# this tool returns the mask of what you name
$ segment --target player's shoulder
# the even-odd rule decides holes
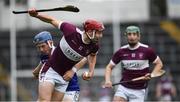
[[[83,32],[84,31],[82,31],[75,25],[69,22],[65,22],[65,20],[61,25],[61,30],[66,34],[63,34],[67,36],[68,35],[73,35],[71,34],[75,35],[74,34],[76,35],[77,33],[81,35]]]
[[[122,49],[126,49],[130,46],[127,44],[122,46],[121,45],[120,50]]]
[[[139,43],[140,46],[145,48],[149,48],[149,45],[141,43]]]
[[[148,51],[154,51],[154,49],[148,45],[146,44],[140,43],[140,46],[143,50]]]
[[[59,23],[59,28],[63,29],[65,28],[68,29],[66,28],[71,29],[76,29],[77,27],[77,26],[70,22],[64,21],[62,21],[60,25]]]
[[[118,51],[120,51],[120,52],[129,50],[129,44],[127,44],[122,46],[121,46]]]
[[[128,45],[124,45],[119,48],[116,52],[122,52],[126,50],[126,48],[127,50],[129,45],[127,44]]]

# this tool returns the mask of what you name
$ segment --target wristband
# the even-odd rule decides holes
[[[77,72],[77,68],[75,66],[74,68],[73,66],[72,71],[76,73]]]

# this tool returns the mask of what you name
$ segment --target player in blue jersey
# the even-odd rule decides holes
[[[39,89],[39,101],[51,101],[49,100],[56,101],[62,101],[64,94],[69,82],[68,80],[72,77],[74,73],[72,70],[78,70],[75,68],[71,68],[85,57],[87,58],[89,67],[89,71],[87,74],[83,75],[83,79],[88,80],[93,77],[94,73],[94,70],[96,62],[96,58],[99,48],[99,40],[102,38],[103,34],[104,26],[102,23],[95,20],[89,19],[84,22],[84,31],[82,31],[77,27],[74,25],[70,23],[59,20],[56,19],[50,16],[36,12],[36,10],[34,9],[29,9],[29,15],[36,18],[40,19],[40,20],[50,24],[62,31],[63,35],[59,43],[56,47],[54,51],[49,59],[42,68],[40,75],[40,79],[41,81]],[[54,93],[56,97],[52,97],[54,89],[55,89],[55,93]]]
[[[52,37],[50,33],[46,31],[42,31],[44,32],[41,32],[35,36],[33,41],[37,48],[40,53],[40,62],[38,66],[33,70],[33,74],[35,78],[38,78],[40,71],[43,65],[46,63],[53,52],[55,48],[55,45],[54,47]],[[73,77],[70,81],[65,93],[65,95],[63,99],[63,101],[74,102],[78,101],[79,97],[79,92],[80,90],[78,82],[77,74],[75,73]],[[82,59],[77,65],[76,63],[76,68],[78,69],[82,67],[87,61],[85,57],[84,59]]]

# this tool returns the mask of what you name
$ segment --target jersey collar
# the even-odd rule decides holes
[[[134,47],[130,47],[130,45],[128,45],[128,48],[131,50],[135,50],[139,48],[140,44],[138,41],[138,44]]]

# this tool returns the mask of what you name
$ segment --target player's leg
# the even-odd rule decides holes
[[[145,101],[145,97],[146,93],[145,94],[146,90],[144,89],[136,89],[138,90],[132,89],[127,89],[128,93],[128,98],[129,100],[127,101],[132,102],[144,102]]]
[[[52,69],[50,69],[53,74],[53,78],[55,83],[54,90],[52,94],[51,101],[62,101],[63,98],[66,91],[67,87],[69,83],[70,82],[65,81],[61,75],[60,75],[51,68]]]
[[[42,101],[52,101],[52,99],[60,101],[62,101],[63,96],[68,85],[68,82],[64,81],[62,77],[50,67],[50,69],[49,67],[46,73],[40,73],[39,80],[39,99],[37,100]],[[60,94],[53,93],[57,91],[53,91],[55,90],[59,91]]]
[[[51,101],[62,101],[64,96],[64,93],[62,92],[60,92],[56,90],[54,90],[52,96]]]
[[[116,92],[113,98],[113,102],[129,102],[126,100],[128,100],[126,95],[127,93],[125,89],[122,85],[118,85],[117,91]]]
[[[38,92],[39,96],[38,97],[38,101],[50,101],[52,96],[52,92],[54,91],[54,81],[50,78],[51,76],[52,75],[48,73],[52,72],[48,70],[46,73],[41,73],[40,71],[39,79],[39,83]]]
[[[38,95],[39,93],[38,100],[39,101],[41,102],[42,101],[51,101],[51,99],[52,93],[54,89],[54,85],[50,82],[46,81],[42,82],[40,82],[39,85],[39,90]]]
[[[63,85],[62,83],[58,85],[56,85],[52,95],[51,101],[62,101],[67,87],[68,86],[68,82],[65,81],[61,79],[59,80],[64,81]],[[56,84],[57,84],[57,83],[56,82]]]
[[[64,102],[78,102],[79,100],[79,96],[80,92],[78,91],[66,91],[63,99]]]
[[[116,96],[114,96],[113,101],[114,102],[129,102],[127,100],[122,97]]]

